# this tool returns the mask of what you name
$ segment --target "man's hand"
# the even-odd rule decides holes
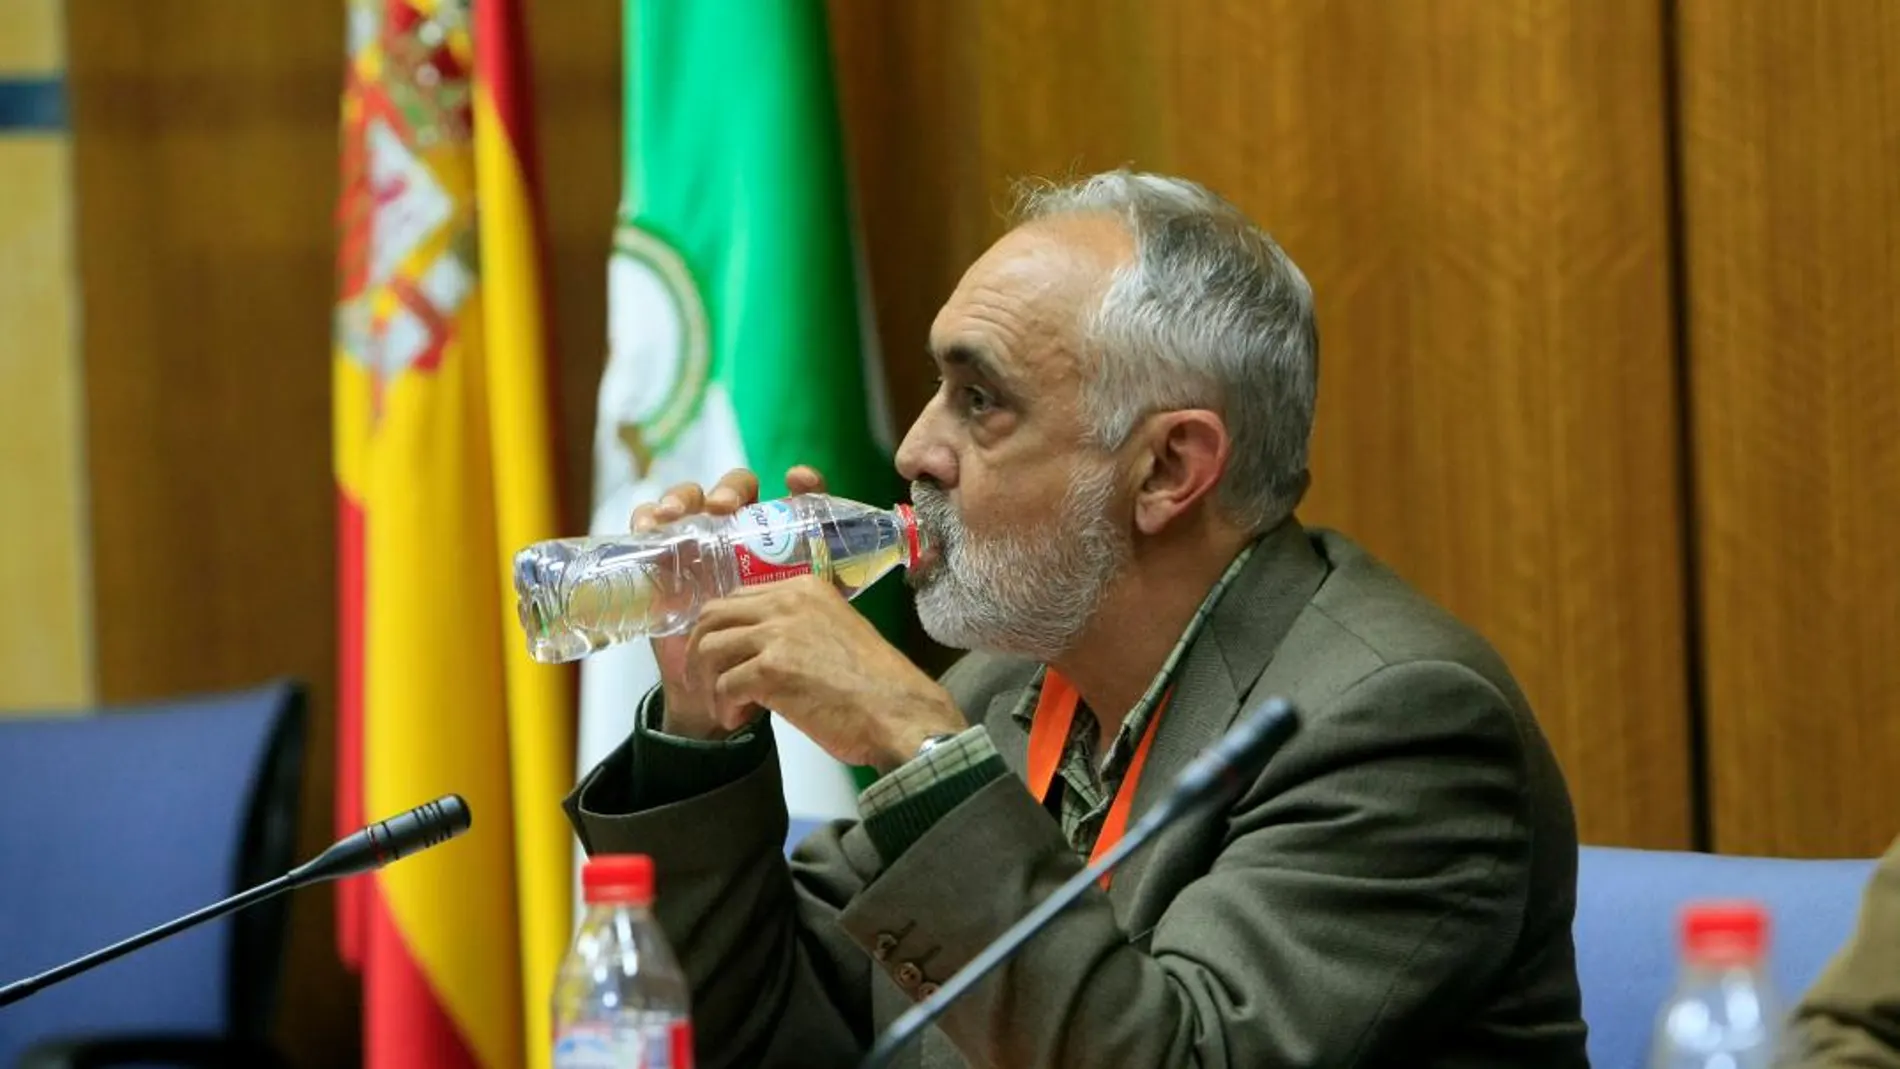
[[[834,587],[820,579],[808,576],[755,587],[709,603],[703,610],[686,654],[696,693],[712,695],[712,718],[727,732],[746,725],[761,705],[777,712],[839,761],[889,770],[910,759],[929,735],[962,731],[968,725],[948,692],[890,644]]]
[[[711,694],[700,689],[687,667],[688,634],[653,639],[651,645],[660,671],[665,708],[664,732],[685,737],[708,740],[724,738],[761,716],[764,710],[755,706],[741,711],[724,726],[713,715]],[[668,490],[658,501],[639,505],[631,516],[631,529],[638,534],[694,514],[729,515],[757,501],[760,484],[756,475],[742,468],[728,472],[709,492],[696,483],[679,484]],[[818,471],[804,466],[792,468],[785,477],[788,494],[823,493],[826,483]]]

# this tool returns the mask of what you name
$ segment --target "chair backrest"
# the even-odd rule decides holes
[[[119,707],[75,715],[0,717],[0,984],[37,973],[210,903],[285,870],[293,863],[303,735],[302,688],[286,680],[242,692]],[[266,1027],[274,1006],[285,932],[281,898],[153,944],[0,1011],[0,1066],[11,1066],[22,1049],[50,1036],[132,1031],[181,1031],[243,1036]]]
[[[1876,862],[1869,860],[1793,860],[1585,846],[1580,853],[1578,905],[1574,931],[1592,1069],[1644,1069],[1658,1012],[1674,986],[1678,965],[1678,919],[1681,908],[1694,900],[1746,898],[1762,902],[1770,916],[1770,976],[1788,1008],[1803,994],[1852,932],[1862,896]]]
[[[817,820],[794,818],[788,822],[788,830],[784,848],[786,855],[789,857],[800,843],[812,833],[822,827],[824,822]]]

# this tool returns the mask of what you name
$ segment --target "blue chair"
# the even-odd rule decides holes
[[[789,857],[798,845],[808,836],[822,826],[824,822],[815,820],[792,818],[789,823],[788,832],[784,847],[785,853]]]
[[[0,984],[38,973],[278,875],[293,865],[304,731],[302,687],[285,680],[246,691],[58,716],[0,717]],[[153,944],[0,1010],[0,1067],[42,1068],[116,1065],[282,1065],[268,1043],[285,943],[286,899],[279,898]]]
[[[1790,1009],[1851,935],[1874,860],[1791,860],[1585,846],[1580,853],[1577,914],[1574,929],[1592,1069],[1644,1069],[1658,1012],[1674,986],[1679,962],[1678,918],[1681,908],[1692,900],[1745,898],[1761,902],[1770,914],[1770,977]]]

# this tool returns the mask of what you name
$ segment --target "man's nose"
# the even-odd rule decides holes
[[[930,481],[947,490],[955,485],[957,464],[954,451],[937,431],[937,404],[934,400],[909,428],[896,453],[895,465],[899,475],[908,482]]]

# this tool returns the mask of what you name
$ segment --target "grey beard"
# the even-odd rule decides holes
[[[911,501],[920,522],[940,551],[940,559],[920,582],[915,600],[921,624],[932,639],[948,647],[1019,655],[1049,661],[1069,651],[1084,632],[1132,551],[1127,537],[1107,515],[1115,487],[1115,468],[1106,464],[1080,474],[1067,490],[1056,522],[1038,530],[1009,532],[992,538],[972,539],[943,491],[926,483],[913,484]]]

